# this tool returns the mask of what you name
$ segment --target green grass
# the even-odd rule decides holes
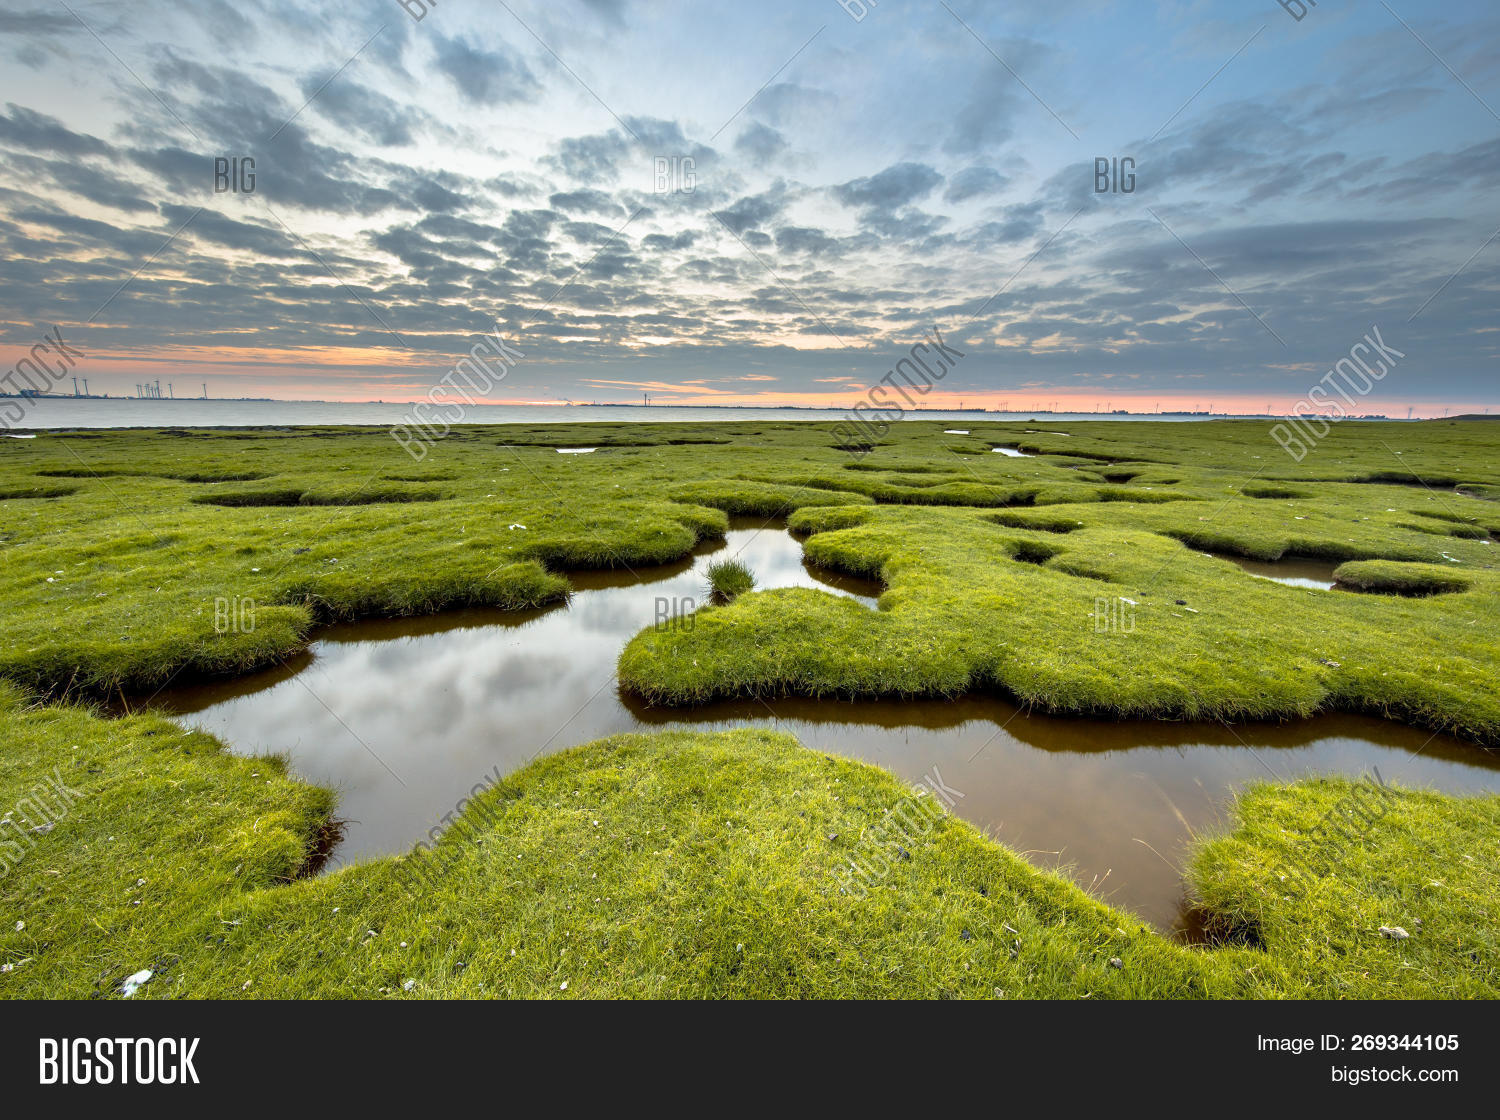
[[[1340,565],[1335,571],[1335,578],[1340,585],[1363,591],[1417,596],[1468,591],[1473,585],[1472,580],[1451,570],[1436,566],[1382,561],[1352,561]]]
[[[1,882],[0,996],[112,998],[123,978],[145,967],[156,973],[136,998],[773,997],[1175,998],[1292,996],[1413,997],[1496,994],[1495,916],[1500,908],[1493,858],[1500,833],[1500,802],[1406,793],[1359,858],[1353,882],[1292,904],[1277,896],[1274,871],[1288,858],[1286,829],[1311,823],[1338,788],[1329,782],[1251,794],[1253,823],[1210,845],[1198,862],[1204,900],[1242,922],[1252,915],[1265,948],[1181,946],[1090,897],[1058,874],[1038,870],[879,768],[802,749],[791,736],[765,731],[617,736],[539,760],[477,798],[430,853],[372,861],[316,879],[294,878],[315,847],[330,795],[290,780],[274,760],[228,757],[207,737],[150,715],[106,721],[74,707],[26,708],[11,689],[0,695],[0,733],[8,747],[0,803],[9,809],[59,773],[72,801],[51,830],[16,844]],[[1377,924],[1418,926],[1423,930],[1400,944],[1378,936]],[[872,870],[851,890],[851,862]]]
[[[726,603],[751,590],[755,583],[753,575],[747,566],[738,560],[729,559],[710,562],[705,570],[712,599],[718,603]]]
[[[1389,993],[1412,984],[1432,997],[1493,999],[1500,988],[1500,932],[1495,928],[1500,885],[1500,797],[1456,798],[1415,791],[1382,793],[1371,783],[1362,790],[1348,780],[1324,779],[1286,787],[1261,785],[1238,798],[1236,831],[1201,847],[1189,876],[1193,893],[1221,931],[1272,947],[1295,946],[1297,975],[1328,997],[1374,989]],[[1398,942],[1382,937],[1380,927],[1405,930],[1410,937]]]
[[[1500,425],[1471,422],[1341,424],[1300,464],[1283,455],[1262,423],[1068,423],[1066,436],[973,420],[969,437],[944,435],[941,421],[897,423],[866,456],[840,452],[829,424],[550,425],[458,428],[416,464],[383,432],[347,428],[58,433],[0,444],[0,493],[4,511],[0,675],[54,696],[152,689],[172,677],[240,672],[296,654],[317,624],[335,618],[426,613],[469,604],[528,609],[567,597],[570,570],[664,564],[726,530],[728,514],[790,515],[814,562],[883,579],[890,589],[876,613],[815,591],[746,593],[705,626],[640,636],[620,662],[625,687],[661,704],[738,694],[949,694],[972,689],[1001,691],[1049,711],[1157,717],[1289,718],[1328,708],[1374,712],[1500,745],[1500,676],[1495,671],[1497,504],[1468,495],[1500,493]],[[1288,553],[1355,562],[1347,582],[1382,594],[1314,594],[1254,579],[1204,550],[1273,560]],[[1133,632],[1095,632],[1097,600],[1135,599]],[[255,630],[215,627],[220,599],[255,603]],[[1014,460],[988,450],[1018,444],[1036,457]],[[593,455],[557,455],[555,446],[598,446]],[[841,637],[838,644],[815,641],[826,626]]]
[[[140,967],[158,970],[143,995],[556,995],[1391,996],[1494,995],[1496,801],[1402,792],[1377,829],[1340,851],[1314,891],[1277,889],[1297,836],[1348,792],[1333,782],[1251,790],[1235,831],[1206,845],[1191,882],[1214,928],[1254,943],[1207,951],[1174,944],[945,817],[864,897],[839,895],[838,868],[911,792],[876,769],[816,754],[772,733],[619,737],[539,761],[486,795],[432,856],[380,860],[313,881],[296,878],[318,849],[333,795],[289,780],[278,760],[227,757],[212,739],[148,715],[107,721],[76,705],[32,706],[37,695],[76,699],[275,663],[301,650],[327,619],[433,612],[466,604],[526,609],[567,597],[572,570],[666,564],[727,530],[729,514],[788,515],[812,563],[883,581],[879,611],[817,589],[747,590],[683,628],[642,632],[620,657],[621,685],[655,702],[683,704],[725,695],[944,695],[992,689],[1044,710],[1140,717],[1289,718],[1329,709],[1372,712],[1500,746],[1495,539],[1500,516],[1500,424],[1341,424],[1300,464],[1281,453],[1261,422],[1066,424],[1067,437],[975,420],[967,438],[915,419],[893,426],[866,455],[840,451],[828,424],[582,425],[457,429],[415,464],[383,432],[342,429],[83,432],[0,442],[0,679],[0,813],[17,810],[56,773],[80,796],[51,831],[2,827],[0,994],[105,995]],[[1337,561],[1340,582],[1370,593],[1307,591],[1256,579],[1212,552],[1266,559],[1305,554]],[[407,894],[406,868],[438,860],[443,871],[418,901]],[[228,601],[253,603],[254,627],[221,625]],[[1414,932],[1405,942],[1379,936],[1380,924]],[[997,444],[1023,447],[1033,459],[992,454]],[[598,446],[593,455],[557,455],[556,446]],[[1110,627],[1128,605],[1132,628]]]

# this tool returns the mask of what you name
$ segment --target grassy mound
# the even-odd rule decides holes
[[[1271,955],[1288,957],[1309,994],[1333,998],[1346,993],[1420,991],[1425,998],[1494,998],[1500,990],[1500,931],[1496,927],[1500,878],[1500,797],[1458,798],[1328,778],[1287,787],[1264,785],[1247,790],[1238,801],[1236,831],[1201,848],[1191,867],[1191,889],[1220,931],[1265,945]]]
[[[566,597],[571,569],[647,567],[679,560],[727,528],[727,512],[784,515],[809,538],[809,560],[886,582],[883,610],[853,618],[815,592],[780,599],[784,621],[746,595],[693,637],[723,654],[710,666],[688,646],[642,638],[621,665],[630,688],[674,702],[738,693],[907,693],[993,687],[1052,710],[1177,717],[1297,716],[1327,706],[1382,712],[1488,742],[1500,742],[1500,674],[1495,674],[1498,570],[1484,532],[1497,523],[1493,503],[1464,495],[1500,486],[1500,426],[1477,423],[1341,424],[1300,464],[1282,455],[1263,422],[1075,424],[1063,435],[974,418],[968,436],[947,435],[941,420],[894,423],[868,455],[836,451],[833,425],[801,422],[458,426],[415,461],[383,430],[333,428],[38,433],[37,439],[0,441],[1,573],[0,675],[53,694],[153,687],[173,674],[242,672],[300,651],[313,625],[330,618],[422,613],[462,606],[537,607]],[[1311,595],[1250,577],[1196,549],[1274,560],[1287,554],[1441,568],[1470,591],[1424,597]],[[254,604],[255,630],[222,626],[222,603]],[[1096,627],[1122,599],[1133,600],[1133,629]],[[825,622],[848,645],[834,656],[788,643],[817,644]],[[1036,453],[1018,460],[989,452],[1002,443]],[[599,455],[557,455],[556,446],[599,446]]]
[[[1493,869],[1500,828],[1500,799],[1464,800],[1402,792],[1365,846],[1324,862],[1333,884],[1288,901],[1276,885],[1291,829],[1307,829],[1341,793],[1333,782],[1253,792],[1239,831],[1208,846],[1194,873],[1198,892],[1229,921],[1255,921],[1263,947],[1192,948],[1168,940],[992,842],[944,810],[942,780],[916,789],[869,765],[807,751],[785,734],[757,731],[617,736],[541,759],[474,798],[431,851],[366,863],[317,879],[294,878],[315,851],[331,795],[289,780],[274,760],[227,757],[212,739],[150,716],[106,722],[75,708],[25,708],[10,690],[0,695],[0,731],[9,747],[0,800],[27,831],[6,830],[0,934],[0,997],[114,997],[123,978],[145,967],[154,975],[136,997],[931,997],[1020,998],[1496,995],[1499,888]],[[1414,931],[1404,942],[1378,936],[1377,922]]]
[[[1382,561],[1361,561],[1341,564],[1334,572],[1334,577],[1340,585],[1357,590],[1413,596],[1420,596],[1467,591],[1473,584],[1472,580],[1435,565],[1423,565]]]
[[[1344,565],[1339,572],[1393,572],[1475,588],[1470,594],[1426,599],[1307,591],[1252,577],[1231,563],[1112,521],[1099,505],[1010,514],[893,508],[799,510],[789,524],[808,535],[806,557],[822,567],[881,579],[887,587],[878,612],[858,610],[831,595],[783,590],[746,595],[688,628],[643,631],[625,647],[618,666],[622,686],[652,702],[679,705],[735,696],[942,696],[993,689],[1047,711],[1141,718],[1267,718],[1304,716],[1325,708],[1375,711],[1487,743],[1500,743],[1500,691],[1493,631],[1500,618],[1500,574],[1471,560],[1448,568],[1383,561]]]

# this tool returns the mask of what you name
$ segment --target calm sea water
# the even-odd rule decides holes
[[[412,403],[288,401],[213,399],[56,398],[34,398],[26,403],[27,416],[14,426],[18,429],[132,427],[310,425],[393,425],[402,423],[412,409]],[[464,423],[661,422],[825,421],[842,419],[846,410],[541,405],[537,406],[479,405],[465,408]],[[1083,420],[1203,420],[1203,415],[1124,415],[1081,413],[984,413],[928,410],[907,413],[910,417],[954,422],[958,428],[966,422],[1026,420],[1033,417],[1050,423]]]

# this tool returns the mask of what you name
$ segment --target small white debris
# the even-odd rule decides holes
[[[415,987],[416,983],[415,979],[408,979],[403,984],[403,990],[409,992]]]
[[[123,983],[120,990],[124,998],[131,998],[153,975],[153,971],[149,969],[143,969],[129,976]]]
[[[25,929],[25,924],[24,920],[18,920],[15,925],[16,932],[19,932]]]
[[[261,568],[257,567],[252,567],[251,570],[253,572],[259,572]]]
[[[1190,613],[1201,613],[1197,609],[1189,607],[1184,607],[1184,611],[1185,610]]]
[[[513,523],[508,526],[509,530],[514,530],[518,529],[525,530],[528,528],[523,524]]]
[[[400,943],[400,948],[404,948],[408,947],[408,943],[404,941],[403,941],[401,942]]]
[[[1120,601],[1132,606],[1138,605],[1137,601],[1131,599],[1123,596],[1120,596]]]
[[[1404,928],[1397,926],[1392,927],[1382,926],[1378,928],[1381,936],[1397,940],[1406,940],[1410,935]]]
[[[251,987],[252,981],[248,979],[242,986],[242,991],[247,990]]]
[[[566,991],[568,987],[568,981],[563,981],[560,986],[560,990]]]

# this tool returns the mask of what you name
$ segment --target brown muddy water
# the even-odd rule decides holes
[[[702,545],[690,559],[660,568],[570,575],[577,592],[568,605],[530,612],[463,610],[425,618],[364,621],[323,629],[308,652],[273,670],[221,682],[173,689],[155,696],[150,705],[219,736],[240,754],[285,753],[299,777],[337,790],[347,827],[328,867],[408,850],[483,779],[517,770],[535,756],[622,731],[772,726],[791,732],[807,747],[874,762],[913,782],[936,771],[945,786],[962,793],[954,810],[1042,867],[1066,866],[1084,887],[1164,929],[1186,928],[1181,870],[1192,837],[1224,826],[1227,797],[1246,781],[1335,773],[1462,793],[1500,790],[1500,755],[1373,717],[1333,715],[1281,724],[1221,725],[1151,721],[1111,722],[1038,716],[990,696],[928,701],[755,701],[686,709],[649,708],[620,693],[613,674],[620,649],[642,628],[689,613],[707,598],[707,561],[736,555],[755,575],[758,588],[804,586],[850,596],[875,609],[879,585],[812,569],[803,562],[801,545],[777,523],[761,528],[737,519],[725,541]]]

